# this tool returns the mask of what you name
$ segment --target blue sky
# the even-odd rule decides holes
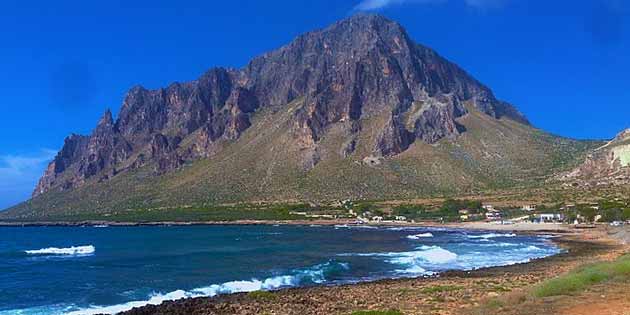
[[[538,127],[560,135],[577,138],[609,138],[630,125],[630,7],[625,0],[345,0],[156,1],[70,1],[7,1],[0,3],[0,121],[0,209],[27,198],[46,165],[69,133],[89,133],[104,110],[110,107],[116,114],[127,89],[138,84],[151,88],[165,86],[171,82],[192,80],[212,66],[242,67],[254,56],[283,45],[300,33],[325,26],[359,11],[377,12],[399,21],[416,41],[431,47],[458,64],[494,90],[497,96],[514,104]]]

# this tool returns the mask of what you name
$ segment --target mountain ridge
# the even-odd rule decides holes
[[[35,189],[34,196],[47,192],[50,188],[81,186],[84,180],[112,167],[107,174],[101,175],[103,179],[114,176],[123,169],[141,167],[146,157],[161,159],[161,172],[177,168],[183,161],[214,155],[214,143],[221,138],[234,141],[250,124],[250,116],[260,106],[281,106],[299,97],[312,97],[314,103],[309,112],[303,111],[296,117],[303,125],[304,141],[316,142],[327,125],[343,119],[358,120],[361,115],[369,115],[383,109],[373,99],[379,96],[382,103],[397,103],[394,111],[405,112],[414,102],[435,95],[448,99],[453,92],[457,97],[444,101],[453,103],[451,108],[438,108],[412,122],[418,124],[412,131],[406,130],[394,116],[381,140],[381,153],[385,155],[401,153],[417,138],[430,144],[444,137],[457,135],[460,131],[454,119],[467,111],[458,102],[473,98],[478,109],[496,117],[507,116],[524,123],[529,123],[513,106],[495,99],[491,91],[453,64],[443,59],[432,50],[413,43],[400,25],[379,15],[358,15],[321,30],[299,36],[291,43],[254,59],[241,70],[213,68],[196,80],[183,83],[174,83],[165,88],[151,91],[136,86],[127,93],[117,121],[108,109],[87,142],[83,139],[68,138],[70,147],[85,146],[88,154],[72,162],[80,164],[77,171],[79,176],[56,184],[54,178],[65,170],[65,161],[59,161],[64,166],[46,174]],[[382,82],[395,84],[387,91],[365,96],[359,95],[357,91],[362,86],[344,84],[343,80],[352,80],[352,73],[337,75],[326,75],[332,66],[320,63],[333,63],[332,68],[338,67],[337,72],[347,71],[349,60],[367,58],[373,53],[380,59],[402,53],[401,60],[380,60],[386,63],[381,70],[386,74],[396,65],[401,75],[418,76],[407,80],[426,89],[422,90],[409,85],[403,78]],[[203,133],[194,149],[183,156],[168,155],[181,139],[200,129]],[[428,60],[428,66],[445,68],[425,73],[410,68],[417,54]],[[319,49],[323,49],[323,54],[334,54],[333,58],[317,58],[309,63],[308,59]],[[125,161],[148,145],[152,147],[149,151],[131,162]],[[329,47],[338,41],[342,47]],[[310,81],[307,76],[320,76]],[[360,91],[369,91],[370,86]],[[348,44],[349,39],[357,42]],[[361,71],[358,67],[350,70]],[[57,164],[59,155],[53,163]]]
[[[555,137],[535,129],[514,106],[496,98],[490,89],[431,49],[413,42],[401,25],[379,15],[356,15],[325,28],[301,35],[289,44],[255,58],[241,69],[212,68],[195,80],[151,91],[137,85],[126,94],[117,119],[107,109],[90,136],[70,135],[39,182],[30,201],[16,207],[15,213],[45,213],[44,209],[75,212],[87,208],[85,198],[100,204],[99,209],[168,204],[266,199],[322,199],[352,197],[410,196],[438,192],[480,189],[501,183],[512,185],[541,178],[551,170],[564,167],[592,147],[593,143]],[[333,191],[324,183],[328,180],[339,183],[339,191]],[[526,147],[535,158],[525,159],[521,153]]]

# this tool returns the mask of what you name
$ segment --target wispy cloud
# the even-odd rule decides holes
[[[353,8],[356,11],[376,11],[387,7],[400,5],[411,4],[429,4],[444,3],[450,1],[456,1],[454,0],[363,0]],[[467,5],[474,8],[484,9],[502,7],[508,0],[456,0],[459,1],[463,1]]]
[[[55,155],[57,151],[45,149],[40,152],[34,155],[8,155],[0,156],[0,174],[8,173],[15,174],[21,174],[28,171],[34,167],[40,166],[42,163],[49,162]]]
[[[56,153],[54,150],[44,149],[31,154],[19,155],[10,154],[6,155],[0,155],[0,210],[27,199],[34,188],[39,178],[43,173],[47,165],[54,157]]]
[[[385,8],[391,6],[395,5],[410,4],[421,4],[438,3],[446,1],[444,0],[362,0],[359,4],[355,6],[354,11],[373,11]]]

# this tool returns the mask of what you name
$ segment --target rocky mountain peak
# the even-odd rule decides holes
[[[289,44],[254,59],[242,69],[212,68],[195,81],[172,84],[165,88],[150,91],[140,86],[132,87],[125,97],[117,119],[107,109],[91,136],[69,139],[34,191],[36,196],[52,189],[69,189],[93,180],[102,181],[132,169],[152,165],[157,175],[177,168],[186,162],[214,156],[238,140],[246,130],[259,128],[252,119],[264,108],[287,112],[285,125],[287,140],[283,147],[296,149],[306,172],[320,163],[321,141],[335,129],[341,129],[335,136],[341,138],[342,147],[334,149],[346,158],[354,152],[359,134],[370,133],[370,154],[377,156],[393,156],[406,150],[415,142],[435,143],[445,138],[454,139],[466,130],[458,121],[472,109],[497,119],[506,118],[525,124],[528,120],[511,105],[496,99],[491,91],[464,71],[429,48],[414,43],[401,25],[380,15],[362,14],[345,19],[326,28],[301,35]],[[380,122],[365,130],[367,120]]]
[[[97,124],[97,129],[108,128],[112,128],[114,125],[114,121],[112,113],[110,109],[107,109],[104,113],[100,119]]]
[[[340,21],[318,32],[328,36],[332,34],[337,34],[341,36],[358,37],[361,39],[383,40],[385,41],[397,37],[404,40],[409,40],[406,30],[398,23],[384,16],[376,14],[358,14]],[[370,36],[378,36],[379,38],[369,37]],[[307,33],[306,36],[307,36],[312,33]]]

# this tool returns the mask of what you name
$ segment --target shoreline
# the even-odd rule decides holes
[[[109,221],[42,221],[22,222],[0,221],[0,227],[100,227],[104,226],[111,227],[172,226],[195,226],[244,225],[292,225],[307,226],[311,225],[328,226],[340,225],[381,227],[444,228],[496,231],[566,233],[574,230],[577,226],[566,224],[544,223],[532,223],[498,224],[487,222],[470,222],[442,223],[430,221],[418,222],[383,222],[357,223],[357,219],[336,219],[334,220],[246,220],[224,221],[159,221],[137,222]]]
[[[414,303],[420,301],[424,302],[404,309],[404,315],[416,314],[411,311],[428,303],[427,297],[437,298],[424,292],[441,287],[448,288],[452,287],[463,288],[476,285],[477,279],[485,279],[489,286],[497,287],[497,293],[485,287],[475,289],[486,294],[493,294],[520,288],[511,282],[521,285],[525,282],[531,284],[569,270],[567,264],[574,266],[576,262],[582,263],[603,255],[618,252],[618,248],[627,248],[620,245],[614,238],[621,238],[628,242],[628,230],[624,228],[620,229],[600,225],[592,229],[573,228],[572,226],[551,224],[519,224],[501,225],[479,222],[452,224],[383,222],[379,224],[365,224],[356,226],[378,226],[383,227],[460,229],[499,232],[503,233],[510,232],[526,235],[555,235],[547,240],[566,251],[542,259],[534,259],[529,262],[503,266],[489,267],[468,271],[454,270],[441,272],[437,275],[408,278],[395,278],[363,281],[350,284],[335,284],[331,283],[312,286],[284,288],[276,291],[270,291],[271,300],[267,300],[267,291],[262,300],[254,294],[246,293],[237,293],[183,300],[167,301],[159,305],[147,305],[120,314],[189,314],[193,313],[206,314],[294,314],[298,315],[327,313],[332,314],[349,314],[353,311],[365,309],[362,303],[349,305],[349,301],[374,300],[376,304],[367,306],[381,309],[397,307],[390,302],[401,298],[399,294],[412,291],[421,296],[407,297]],[[240,221],[236,224],[228,222],[179,222],[178,226],[201,225],[275,225],[308,225],[331,226],[349,222],[347,221],[333,220],[311,221]],[[486,295],[479,296],[479,292],[468,292],[465,296],[474,297],[474,302],[454,305],[448,306],[458,310],[460,306],[470,307],[480,303]],[[331,309],[338,293],[344,296],[340,303],[350,308],[340,311]],[[285,307],[288,301],[298,307],[290,312],[282,312],[277,308]],[[87,222],[73,222],[72,226],[83,226],[106,222],[85,221]],[[327,296],[316,303],[305,303],[314,297]],[[441,292],[437,297],[442,300],[442,295],[456,294],[456,292]],[[169,224],[164,222],[148,224],[152,226],[163,226]],[[56,227],[68,222],[55,222]],[[146,225],[146,223],[133,223],[133,226]],[[422,312],[417,314],[433,314],[430,312]],[[37,222],[37,227],[46,222]],[[313,310],[304,314],[302,310]],[[373,292],[380,292],[375,297]],[[489,283],[500,283],[495,286]],[[140,309],[142,313],[134,313]],[[625,233],[610,233],[620,231]]]
[[[446,271],[435,276],[411,278],[385,279],[350,284],[287,288],[270,292],[267,298],[260,298],[248,293],[236,293],[171,301],[167,301],[159,305],[148,305],[120,313],[127,315],[170,314],[237,314],[242,315],[265,314],[297,314],[301,315],[330,314],[349,314],[353,311],[365,309],[399,309],[405,314],[432,314],[427,308],[434,309],[440,303],[441,310],[435,314],[458,314],[463,307],[474,307],[489,296],[493,296],[537,283],[556,274],[566,272],[577,265],[596,258],[614,257],[627,248],[609,239],[603,239],[602,235],[608,233],[603,229],[586,233],[556,233],[560,237],[549,239],[559,247],[565,249],[563,253],[519,264],[484,268],[468,271]],[[460,289],[447,292],[438,292],[439,303],[433,303],[436,296],[432,294],[421,294],[442,288],[456,288]],[[403,299],[405,292],[417,292],[414,296]],[[454,299],[447,298],[451,295],[461,295],[462,290],[466,292],[462,297]],[[468,287],[477,287],[477,290],[468,291]],[[471,300],[466,303],[460,299]]]
[[[564,235],[550,240],[567,251],[563,253],[522,264],[485,268],[469,271],[448,271],[432,277],[388,279],[352,284],[289,288],[271,292],[273,298],[265,299],[257,298],[247,293],[239,293],[165,302],[160,305],[149,305],[121,313],[126,315],[171,314],[234,314],[245,315],[266,313],[273,314],[298,314],[302,315],[329,314],[345,314],[362,309],[399,309],[405,314],[431,314],[438,304],[442,309],[438,314],[459,314],[462,306],[471,307],[477,305],[484,299],[499,293],[485,287],[490,284],[502,292],[533,284],[547,278],[552,274],[562,273],[579,264],[593,258],[619,251],[618,245],[602,240],[600,236],[591,235],[587,236],[581,233]],[[459,287],[463,289],[438,293],[437,303],[431,302],[437,297],[431,294],[416,296],[417,292],[428,292],[441,287]],[[483,286],[483,289],[470,291],[464,288]],[[449,295],[461,295],[461,291],[467,292],[458,298],[449,298]],[[406,293],[415,292],[412,297],[405,297]],[[460,301],[467,298],[468,302]]]

